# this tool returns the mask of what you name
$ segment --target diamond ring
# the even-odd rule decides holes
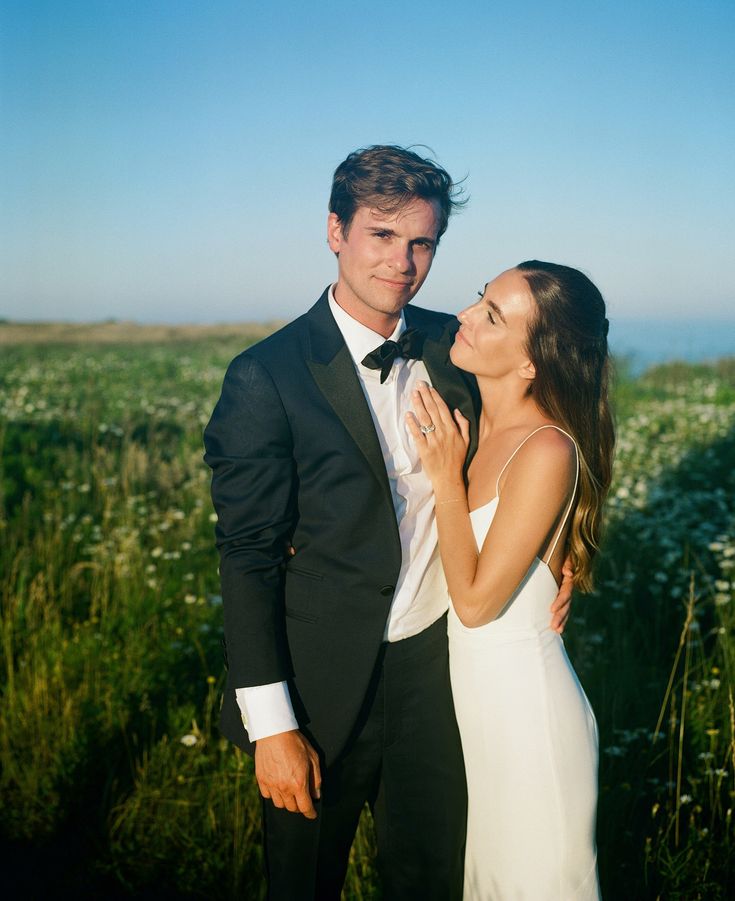
[[[432,422],[431,424],[427,425],[420,426],[420,431],[425,435],[435,431],[436,427]]]

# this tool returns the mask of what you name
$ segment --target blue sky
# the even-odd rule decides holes
[[[418,302],[437,309],[459,310],[488,279],[516,262],[533,257],[574,264],[589,273],[605,293],[612,317],[735,317],[735,214],[735,63],[735,5],[731,2],[421,2],[205,2],[134,0],[0,2],[0,316],[28,319],[135,319],[141,321],[226,321],[292,317],[308,307],[337,271],[325,239],[326,208],[333,169],[352,149],[374,143],[425,144],[456,178],[464,176],[471,203],[451,223]]]

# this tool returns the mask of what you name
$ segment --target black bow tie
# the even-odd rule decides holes
[[[409,328],[403,332],[397,341],[387,340],[381,345],[366,356],[361,362],[368,369],[381,371],[380,382],[384,383],[395,360],[400,357],[408,359],[421,359],[425,337],[424,333],[415,328]]]

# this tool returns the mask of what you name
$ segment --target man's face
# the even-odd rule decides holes
[[[390,215],[365,207],[358,207],[345,237],[340,220],[333,212],[328,218],[328,242],[332,251],[338,255],[339,276],[335,291],[335,297],[340,306],[354,318],[370,328],[387,336],[393,330],[401,310],[415,295],[425,280],[434,258],[439,220],[437,203],[416,198],[396,213]]]

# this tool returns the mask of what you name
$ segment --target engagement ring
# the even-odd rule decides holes
[[[436,430],[436,426],[432,423],[428,425],[424,425],[420,426],[420,431],[424,434],[428,434]]]

